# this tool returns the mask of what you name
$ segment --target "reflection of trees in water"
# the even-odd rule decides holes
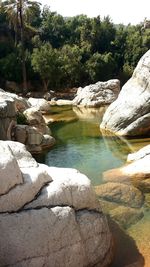
[[[134,146],[132,146],[132,144],[129,140],[122,137],[119,137],[115,135],[109,134],[107,132],[107,137],[105,132],[101,130],[101,131],[103,138],[105,144],[108,148],[114,155],[115,156],[120,159],[125,160],[126,160],[128,154],[131,153],[135,152]]]
[[[128,154],[133,153],[137,151],[141,148],[149,144],[150,140],[150,138],[126,138],[121,136],[117,136],[107,131],[100,129],[103,139],[105,144],[109,149],[117,158],[125,160],[127,159]]]
[[[79,119],[83,119],[90,120],[94,119],[94,121],[98,121],[100,124],[102,120],[102,118],[108,106],[104,106],[99,108],[89,108],[81,107],[77,106],[79,107],[73,107],[73,110],[78,117]]]

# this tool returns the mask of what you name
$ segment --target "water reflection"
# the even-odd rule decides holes
[[[108,106],[104,106],[104,107],[97,108],[93,108],[77,107],[73,107],[73,110],[78,118],[81,120],[88,120],[86,121],[93,120],[94,122],[98,122],[100,124],[102,120],[103,115],[105,112]]]
[[[51,115],[47,116],[47,121],[51,121],[55,122],[49,125],[52,131],[52,135],[56,138],[56,144],[50,151],[46,152],[42,159],[38,158],[38,161],[44,161],[48,166],[69,167],[78,169],[85,174],[91,179],[93,185],[100,185],[105,182],[110,182],[107,180],[101,178],[112,171],[109,170],[123,166],[126,163],[127,155],[136,151],[150,142],[150,138],[141,139],[139,138],[132,138],[128,139],[108,134],[106,137],[105,133],[100,131],[99,127],[103,114],[107,107],[98,109],[80,108],[72,107],[74,108],[68,107],[55,107],[51,108]],[[116,223],[111,221],[111,228],[115,236],[115,241],[117,245],[116,256],[112,267],[148,267],[148,260],[150,263],[150,258],[148,254],[150,250],[150,233],[149,228],[150,216],[145,215],[150,212],[150,202],[149,194],[146,194],[144,206],[138,210],[145,213],[143,219],[135,223],[125,231],[120,228]],[[108,202],[109,207],[104,203],[103,207],[109,214],[109,210],[117,209],[118,205],[117,203]],[[124,218],[128,218],[126,213],[129,207],[125,206],[124,211]],[[129,217],[134,211],[131,207]],[[112,177],[117,177],[117,175],[113,172]],[[138,237],[139,235],[142,241],[141,243]],[[131,215],[129,219],[133,219]]]

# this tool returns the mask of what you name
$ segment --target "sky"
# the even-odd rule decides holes
[[[51,11],[56,11],[63,16],[67,17],[68,16],[73,16],[81,14],[85,14],[90,17],[94,17],[100,15],[101,19],[105,16],[109,15],[112,20],[112,22],[117,24],[122,22],[125,26],[129,23],[133,24],[137,24],[143,21],[145,17],[150,20],[150,0],[40,0],[41,4],[50,6]]]

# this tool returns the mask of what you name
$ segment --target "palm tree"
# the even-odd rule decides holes
[[[21,47],[21,55],[22,67],[23,85],[23,93],[26,94],[27,92],[27,76],[26,71],[25,52],[24,35],[25,29],[26,11],[28,8],[33,6],[39,4],[39,3],[33,1],[27,0],[5,0],[3,3],[4,8],[9,20],[11,27],[12,25],[15,32],[15,45],[17,45],[19,40],[17,39],[19,39],[18,35],[20,35]]]

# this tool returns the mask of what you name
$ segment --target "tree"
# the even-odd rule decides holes
[[[34,48],[33,50],[32,59],[32,66],[35,72],[39,73],[40,76],[43,82],[44,87],[44,91],[47,91],[49,85],[54,86],[56,86],[57,77],[58,65],[59,65],[58,60],[57,50],[52,48],[52,46],[48,43],[44,43],[46,44],[41,44],[38,48]]]
[[[81,49],[76,45],[71,46],[69,45],[64,45],[60,51],[60,54],[59,58],[62,76],[63,81],[62,82],[63,85],[65,81],[66,87],[71,87],[78,86],[82,83],[83,69],[82,60],[82,56]]]
[[[11,25],[13,26],[15,33],[15,43],[17,46],[18,42],[19,35],[20,33],[21,51],[21,56],[22,68],[23,86],[23,91],[25,95],[27,92],[27,78],[26,69],[25,50],[25,22],[26,12],[27,8],[33,6],[37,5],[37,3],[27,0],[7,0],[3,2],[3,4],[4,8],[9,20]]]
[[[114,59],[112,55],[112,53],[99,54],[97,51],[96,53],[94,53],[86,63],[86,67],[88,74],[90,78],[90,82],[104,81],[109,79],[113,78],[114,74],[114,73],[116,66]]]
[[[62,47],[66,38],[65,34],[66,35],[67,34],[66,29],[64,18],[60,15],[55,12],[51,12],[48,8],[44,8],[42,15],[42,21],[40,30],[41,38],[43,41],[50,42],[53,48],[57,48]]]

